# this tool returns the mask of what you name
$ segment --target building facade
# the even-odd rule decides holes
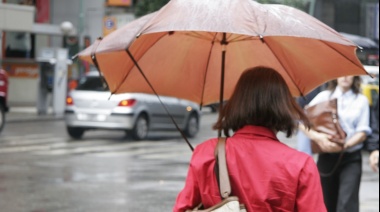
[[[315,0],[315,5],[314,16],[337,31],[342,32],[364,36],[378,41],[379,37],[379,0]]]
[[[134,19],[133,6],[139,0],[36,0],[0,0],[0,66],[8,72],[10,82],[9,89],[9,102],[11,106],[21,104],[36,105],[40,70],[37,60],[41,49],[45,47],[67,47],[71,56],[86,47],[98,37],[104,36]],[[378,41],[379,33],[378,1],[372,0],[310,0],[310,13],[323,22],[340,32],[344,32],[368,37]],[[70,67],[68,79],[77,79],[88,70],[88,64],[83,64],[79,61],[75,61]],[[75,31],[69,35],[64,35],[60,27],[63,22],[71,22]]]

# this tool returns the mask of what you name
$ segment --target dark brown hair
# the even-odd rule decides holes
[[[361,85],[361,80],[360,76],[354,76],[352,85],[351,86],[351,90],[354,92],[352,93],[358,94],[360,93]],[[338,83],[337,84],[337,79],[331,81],[329,81],[327,86],[327,90],[329,90],[333,92],[336,88]]]
[[[222,130],[226,136],[229,136],[229,130],[237,131],[246,125],[253,125],[266,127],[276,131],[285,131],[288,138],[298,129],[298,121],[301,121],[306,127],[310,126],[309,121],[303,111],[295,101],[290,92],[285,81],[281,75],[272,68],[264,67],[263,66],[246,69],[241,76],[230,99],[222,109],[219,114],[219,118],[213,128],[216,130]]]

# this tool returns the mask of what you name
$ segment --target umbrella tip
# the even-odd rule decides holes
[[[264,36],[261,34],[259,34],[259,37],[262,42],[263,44],[264,42]]]

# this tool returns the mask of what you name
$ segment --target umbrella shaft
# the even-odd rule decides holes
[[[220,102],[219,106],[220,110],[218,111],[221,111],[223,106],[224,96],[224,85],[225,69],[225,65],[226,49],[226,45],[228,44],[226,40],[226,33],[223,33],[223,40],[221,41],[222,49],[222,57],[221,72],[221,76],[220,93]],[[219,129],[218,133],[218,137],[221,137],[221,132]]]

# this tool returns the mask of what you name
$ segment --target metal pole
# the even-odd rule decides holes
[[[80,0],[80,6],[79,21],[79,25],[78,29],[79,27],[78,32],[79,40],[82,41],[82,36],[84,29],[83,31],[84,27],[84,11],[83,0]]]
[[[226,33],[223,33],[223,37],[221,42],[222,48],[222,53],[221,76],[220,93],[220,100],[219,111],[221,111],[223,107],[224,95],[224,90],[225,66],[226,47],[227,44]],[[218,137],[221,137],[221,132],[222,131],[218,130]]]
[[[83,0],[79,0],[79,14],[78,19],[79,17],[78,30],[77,36],[78,40],[78,45],[79,49],[83,49],[84,43],[83,36],[84,38],[84,17],[85,19],[84,5]],[[85,69],[83,63],[84,62],[79,62],[79,60],[76,60],[74,65],[76,68],[76,73],[74,76],[78,77],[79,76],[83,76],[85,73]]]
[[[316,0],[310,0],[309,13],[309,15],[314,16],[315,10]]]

